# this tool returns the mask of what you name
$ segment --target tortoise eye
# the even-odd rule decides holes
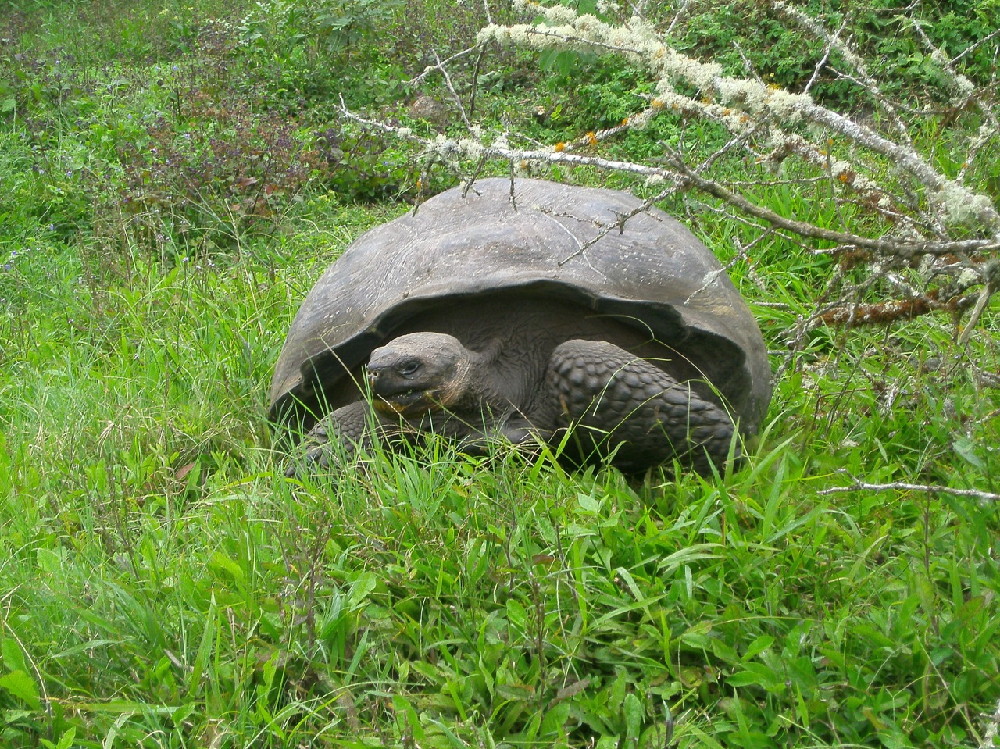
[[[421,366],[420,362],[416,360],[409,360],[399,365],[397,369],[398,373],[404,376],[409,376],[415,373]]]

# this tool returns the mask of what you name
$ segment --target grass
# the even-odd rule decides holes
[[[310,128],[333,127],[314,112],[301,114],[282,153],[289,168],[312,163],[309,180],[256,169],[253,149],[238,150],[240,133],[270,134],[254,108],[280,113],[289,100],[254,77],[223,79],[211,105],[170,76],[181,51],[193,70],[222,75],[198,31],[219,8],[136,2],[120,17],[109,0],[86,5],[29,35],[31,13],[57,12],[52,2],[10,17],[25,57],[10,69],[38,75],[5,82],[16,105],[0,124],[0,664],[0,745],[15,747],[462,747],[981,747],[1000,694],[999,502],[903,489],[825,493],[859,479],[999,492],[1000,394],[988,374],[1000,370],[1000,319],[994,302],[966,352],[955,349],[953,322],[940,315],[873,330],[816,329],[779,380],[766,427],[740,470],[708,478],[658,471],[634,480],[608,469],[568,473],[549,460],[503,453],[473,460],[437,443],[413,454],[376,456],[353,474],[286,479],[265,418],[267,381],[296,306],[328,263],[360,232],[406,210],[397,202],[358,203],[357,176],[319,168]],[[829,272],[825,261],[771,239],[732,270],[775,351],[782,351],[798,316],[808,313]],[[164,159],[145,162],[165,199],[152,202],[135,162],[115,156],[136,140],[196,162],[182,134],[195,126],[217,133],[213,170],[189,172]],[[688,217],[721,257],[754,235],[694,209]],[[96,39],[85,67],[55,68],[49,53],[88,33]],[[232,184],[248,178],[281,187],[259,213]],[[118,48],[116,36],[147,25],[159,35]],[[835,223],[838,214],[805,200],[795,209]],[[266,97],[234,101],[235,89]],[[502,91],[483,108],[505,106]],[[156,117],[172,117],[169,138]],[[143,84],[158,69],[164,84]],[[795,200],[777,191],[760,199]]]

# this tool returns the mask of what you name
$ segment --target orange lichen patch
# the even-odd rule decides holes
[[[622,119],[620,125],[623,126],[627,126],[629,123],[630,119],[631,118],[627,117]]]
[[[841,252],[837,254],[837,260],[840,267],[846,270],[856,267],[865,263],[872,259],[872,254],[869,250],[863,249],[854,249]]]
[[[899,320],[908,320],[927,313],[932,310],[931,301],[925,298],[916,298],[904,300],[893,300],[881,303],[871,304],[861,304],[853,306],[835,308],[824,313],[821,317],[824,322],[831,325],[846,325],[850,327],[857,327],[865,325],[886,324]]]
[[[595,146],[599,143],[595,132],[591,131],[586,134],[585,138],[590,145]]]
[[[837,179],[842,183],[847,184],[853,182],[853,174],[849,172],[842,172],[837,175]]]
[[[651,108],[655,110],[662,109],[665,105],[663,101],[655,97],[650,103]]]
[[[562,152],[564,151],[566,146],[565,142],[558,142],[553,147],[555,152]]]
[[[889,324],[900,320],[908,320],[938,310],[955,310],[967,307],[970,297],[953,297],[942,302],[939,298],[939,290],[933,288],[926,295],[907,299],[894,300],[878,303],[835,307],[821,315],[821,320],[830,325],[845,325],[849,327],[857,327],[865,325]]]

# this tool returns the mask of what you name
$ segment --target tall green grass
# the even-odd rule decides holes
[[[86,89],[94,119],[83,130],[65,118],[77,105],[43,92],[0,123],[0,740],[10,747],[461,747],[911,747],[980,746],[1000,695],[999,503],[932,491],[896,490],[823,493],[854,481],[914,483],[998,493],[1000,329],[994,304],[965,352],[955,348],[953,321],[941,316],[868,331],[815,329],[779,380],[767,423],[740,470],[709,478],[658,471],[631,480],[610,469],[568,473],[547,458],[503,452],[471,459],[440,443],[403,456],[377,454],[354,472],[289,480],[265,419],[267,381],[296,306],[328,263],[360,232],[405,210],[405,205],[356,205],[312,181],[267,217],[266,230],[241,232],[230,242],[191,238],[165,217],[137,224],[130,213],[106,210],[130,189],[113,161],[115,129],[95,127],[157,110],[162,92],[136,87],[128,101],[99,86]],[[781,365],[795,319],[808,312],[827,275],[826,260],[771,239],[732,269]],[[43,52],[91,29],[116,39],[112,4],[37,4],[61,18],[24,37]],[[166,64],[205,18],[171,3],[180,24],[149,49],[137,40],[128,65]],[[689,218],[722,258],[753,234],[695,210]],[[130,13],[161,29],[160,4],[139,2]],[[808,200],[795,209],[836,222],[836,211]],[[91,49],[95,65],[111,56],[112,44]],[[103,68],[89,74],[98,85],[112,80]]]

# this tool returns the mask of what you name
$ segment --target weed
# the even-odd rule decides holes
[[[505,452],[473,459],[435,441],[407,455],[376,455],[352,473],[287,480],[264,419],[267,380],[296,306],[328,263],[359,233],[408,209],[399,203],[361,204],[410,190],[413,166],[403,150],[330,120],[333,91],[371,76],[347,94],[393,112],[401,92],[377,83],[432,61],[409,53],[434,46],[435,23],[419,15],[438,0],[410,0],[386,21],[373,4],[285,4],[293,10],[353,12],[351,51],[309,36],[299,19],[272,40],[241,37],[250,4],[39,0],[0,10],[0,499],[0,742],[5,746],[660,746],[978,746],[1000,695],[998,503],[905,489],[822,493],[852,480],[930,484],[996,493],[1000,354],[995,306],[964,350],[956,347],[949,319],[930,315],[904,326],[854,331],[814,328],[779,381],[768,424],[736,473],[710,478],[654,472],[640,481],[597,468],[569,474],[549,459]],[[726,262],[778,353],[820,294],[834,260],[719,218],[710,206],[678,197],[668,207],[687,219]],[[479,111],[529,120],[538,139],[569,139],[596,127],[593,99],[612,107],[632,97],[629,81],[595,67],[578,92],[533,88],[533,67],[508,55],[512,83],[481,86]],[[776,177],[754,196],[764,204],[832,226],[849,210],[822,191],[796,202]],[[709,152],[719,134],[665,118],[651,136]],[[700,4],[690,26],[734,34],[725,9]],[[457,32],[481,22],[467,4],[439,23]],[[761,179],[761,170],[736,158],[724,164],[734,180]],[[949,29],[935,24],[933,34],[969,33],[985,4]],[[650,144],[633,135],[612,147],[640,156]],[[535,96],[546,103],[548,119],[536,119]],[[581,168],[565,174],[583,182],[595,177]]]

